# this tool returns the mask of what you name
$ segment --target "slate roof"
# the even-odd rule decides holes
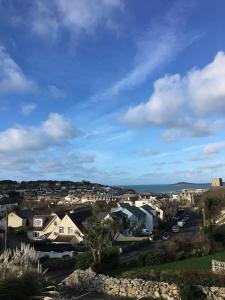
[[[142,206],[143,209],[149,213],[153,215],[152,216],[156,217],[155,216],[153,212],[154,209],[150,206],[146,204]]]
[[[12,199],[14,198],[6,197],[5,198],[1,198],[0,201],[0,205],[13,204],[18,204],[18,200]]]
[[[71,243],[74,238],[74,235],[58,235],[57,238],[52,242],[55,243]]]
[[[68,215],[70,218],[81,231],[83,226],[82,224],[92,215],[92,209],[89,205],[88,207],[78,209],[71,213],[71,212],[66,211],[59,213],[57,213],[61,220],[65,215]]]
[[[115,217],[127,218],[127,215],[121,211],[118,211],[110,213],[112,214],[112,217],[116,216]]]
[[[39,227],[41,226],[33,226],[33,222],[29,227],[29,229],[35,231],[42,231],[55,219],[56,215],[49,215],[45,216],[41,215],[36,215],[32,218],[34,219],[35,218],[39,218],[43,220],[43,226]]]
[[[132,206],[127,203],[122,203],[119,205],[123,208],[127,209],[129,211],[138,218],[145,218],[146,215],[145,214],[142,210],[135,206]]]

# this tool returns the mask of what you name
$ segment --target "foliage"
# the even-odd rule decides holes
[[[44,241],[37,241],[33,242],[32,246],[38,251],[45,251],[43,252],[54,251],[58,252],[71,251],[76,250],[80,252],[84,251],[84,249],[87,249],[82,245],[78,245],[75,247],[69,244],[52,244],[50,241],[46,240]]]
[[[56,270],[62,270],[75,267],[76,265],[76,258],[74,257],[65,257],[61,258],[50,258],[45,260],[42,264],[42,267],[45,271],[46,269],[51,271]]]
[[[119,263],[119,248],[117,247],[107,247],[103,249],[102,248],[101,258],[102,256],[101,264],[97,265],[96,264],[93,260],[93,257],[90,251],[88,252],[82,253],[76,256],[76,268],[80,269],[84,269],[84,270],[90,267],[91,267],[97,271],[103,272],[108,269],[112,269],[117,267]]]
[[[149,252],[138,256],[138,265],[141,266],[150,266],[157,265],[168,262],[169,261],[174,260],[174,256],[170,253],[164,250],[157,250],[159,251]]]
[[[109,246],[111,246],[114,240],[116,234],[119,230],[119,226],[118,225],[114,220],[110,219],[105,220],[100,218],[100,212],[97,208],[93,212],[92,216],[88,218],[84,224],[84,231],[83,229],[84,237],[83,236],[85,245],[89,248],[92,254],[93,259],[93,263],[96,265],[101,265],[102,257],[101,258],[103,248]]]
[[[84,270],[89,268],[93,263],[93,257],[90,251],[88,251],[83,253],[82,253],[78,255],[77,254],[76,261],[76,268]]]
[[[203,211],[204,215],[204,225],[210,225],[212,224],[214,219],[218,218],[220,214],[221,210],[225,208],[225,190],[223,189],[210,189],[210,190],[206,192],[201,196],[200,203],[200,207]]]
[[[21,248],[13,250],[8,249],[3,252],[0,257],[0,299],[5,300],[12,300],[33,299],[39,297],[41,298],[48,294],[48,290],[47,281],[44,273],[39,262],[37,254],[34,248],[29,245],[21,244]]]
[[[140,241],[134,242],[132,242],[128,244],[124,245],[124,242],[121,243],[122,252],[123,254],[128,253],[132,251],[138,250],[143,247],[147,246],[151,244],[151,241],[149,239],[145,239]],[[121,244],[117,242],[116,245],[120,245]]]
[[[0,279],[4,279],[7,275],[9,271],[13,271],[19,274],[29,270],[34,270],[38,272],[41,272],[41,267],[39,263],[37,253],[34,248],[29,245],[23,244],[22,242],[20,250],[17,248],[13,250],[8,249],[4,251],[3,252],[0,256]]]
[[[18,277],[15,273],[11,272],[4,279],[0,280],[0,300],[14,300],[43,299],[45,295],[48,295],[48,286],[47,282],[41,274],[34,271],[25,271],[22,275]]]

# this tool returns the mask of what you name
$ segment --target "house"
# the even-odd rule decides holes
[[[33,217],[36,215],[48,215],[52,213],[52,211],[47,207],[41,207],[39,208],[27,208],[21,209],[17,208],[15,211],[8,214],[8,227],[14,228],[25,227],[30,225],[33,221]]]
[[[53,214],[49,215],[36,215],[34,216],[31,224],[29,225],[28,230],[28,238],[32,240],[43,240],[48,239],[48,236],[53,232],[56,227],[61,221],[61,220],[56,214]]]
[[[48,237],[48,239],[55,243],[75,243],[73,244],[79,243],[83,241],[83,234],[77,226],[71,219],[68,215],[65,215],[61,221],[59,222],[55,228]]]
[[[26,219],[24,219],[14,212],[11,212],[8,216],[8,227],[14,228],[18,228],[23,227],[26,225]]]
[[[131,228],[136,226],[141,227],[145,227],[146,223],[146,213],[144,212],[140,209],[127,203],[120,203],[117,208],[112,208],[111,211],[112,214],[119,211],[126,215],[127,215],[127,219],[129,220],[130,226]]]
[[[128,215],[127,215],[121,211],[114,211],[116,212],[111,212],[111,216],[114,221],[115,219],[115,222],[121,226],[121,233],[124,233],[122,234],[127,235],[129,233],[130,223],[129,218],[128,220]]]
[[[146,204],[140,207],[140,208],[146,215],[146,229],[147,229],[151,232],[153,231],[154,227],[156,227],[158,224],[158,217],[156,211],[152,209],[149,205]]]
[[[32,240],[48,240],[54,243],[70,243],[74,244],[79,243],[83,241],[83,235],[82,231],[83,227],[83,222],[91,215],[92,211],[90,207],[86,207],[86,208],[75,211],[59,212],[58,215],[54,214],[48,215],[35,215],[29,228],[28,233],[28,237]]]
[[[2,216],[6,214],[7,210],[8,210],[14,207],[18,206],[18,200],[16,200],[12,198],[8,197],[5,197],[0,199],[0,215],[2,215]]]

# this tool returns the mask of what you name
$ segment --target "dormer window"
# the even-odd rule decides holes
[[[35,218],[34,221],[34,226],[37,227],[42,227],[43,225],[43,220],[40,218]]]

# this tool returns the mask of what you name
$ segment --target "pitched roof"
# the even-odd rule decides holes
[[[58,213],[58,215],[61,219],[66,215],[68,215],[70,218],[81,231],[82,227],[82,223],[86,221],[92,214],[92,209],[89,205],[88,207],[78,209],[70,213],[71,212],[64,212]]]
[[[36,218],[41,219],[43,220],[43,224],[40,228],[40,226],[34,226],[33,223],[29,226],[29,229],[35,231],[43,231],[56,217],[56,215],[36,215],[33,217],[33,221]]]
[[[153,215],[154,216],[155,216],[153,212],[154,210],[152,207],[146,204],[140,207],[145,210],[147,212]]]
[[[112,217],[116,217],[117,218],[118,217],[127,218],[127,215],[121,211],[116,211],[111,213],[112,215]]]
[[[4,197],[6,198],[1,198],[0,201],[0,205],[13,204],[17,204],[18,202],[19,201],[9,197]]]
[[[142,218],[146,216],[144,212],[142,210],[135,206],[132,206],[127,203],[122,203],[119,205],[123,208],[127,209],[129,211],[138,218]]]
[[[74,238],[74,235],[58,235],[57,238],[52,242],[57,243],[71,243]]]

